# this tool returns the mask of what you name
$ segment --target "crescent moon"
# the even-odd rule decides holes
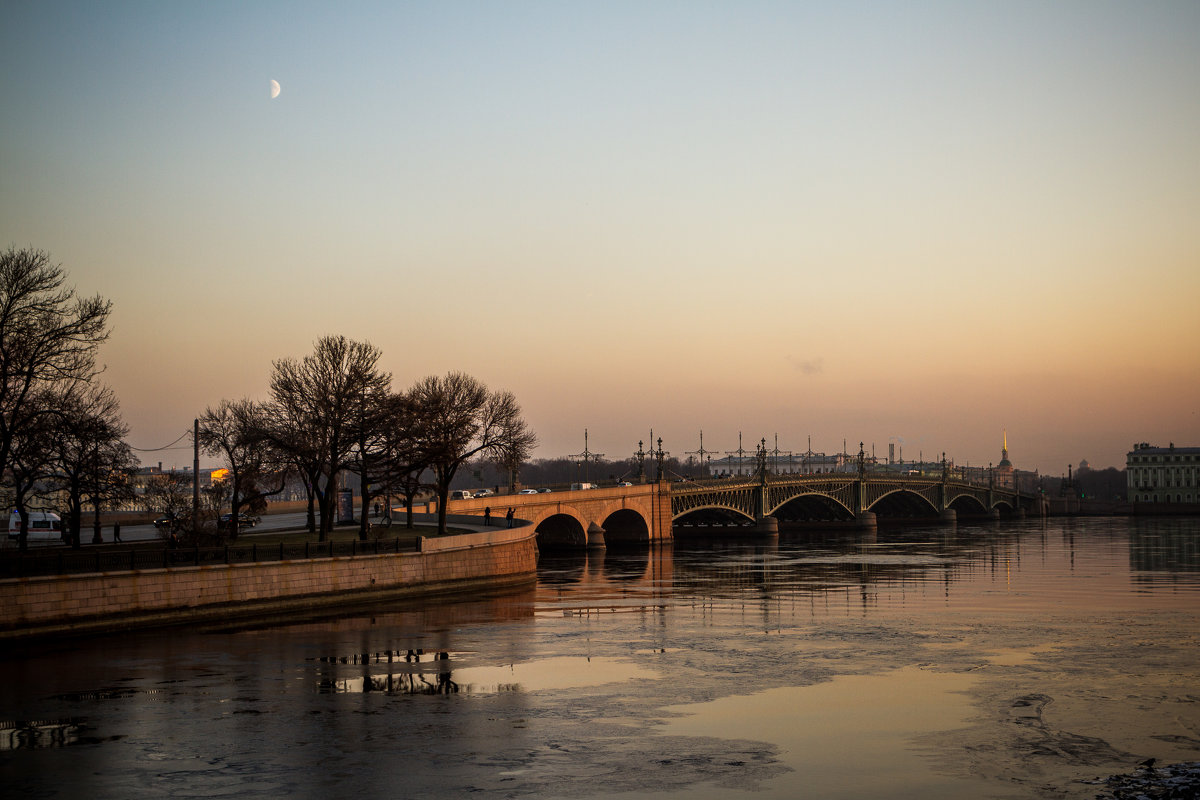
[[[270,97],[273,99],[279,96],[281,89],[280,84],[276,80],[272,79],[270,82]]]

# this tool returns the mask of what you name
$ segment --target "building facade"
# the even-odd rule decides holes
[[[1128,499],[1132,502],[1158,504],[1200,502],[1200,447],[1176,447],[1173,442],[1167,447],[1158,447],[1145,443],[1137,443],[1127,455],[1126,474]]]

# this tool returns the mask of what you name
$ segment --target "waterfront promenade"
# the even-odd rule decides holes
[[[413,550],[376,553],[369,546],[350,554],[323,554],[318,546],[307,558],[296,557],[240,563],[189,563],[134,569],[127,568],[71,574],[23,576],[0,580],[0,639],[69,634],[91,634],[146,627],[229,621],[236,618],[300,612],[383,601],[392,598],[477,591],[534,581],[538,562],[535,528],[523,520],[511,529],[483,526],[477,518],[454,518],[449,521],[463,532],[445,536],[417,536]]]

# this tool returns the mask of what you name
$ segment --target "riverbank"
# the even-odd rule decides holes
[[[100,633],[310,611],[333,606],[369,603],[400,597],[459,593],[529,583],[535,579],[537,560],[536,532],[530,525],[511,528],[489,528],[440,537],[419,536],[415,552],[323,557],[231,564],[208,564],[5,579],[0,581],[0,640]],[[475,519],[450,521],[457,527],[479,527]]]

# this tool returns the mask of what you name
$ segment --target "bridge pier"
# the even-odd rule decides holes
[[[877,520],[875,512],[865,511],[861,511],[855,516],[854,525],[856,529],[869,530],[877,529]]]
[[[587,532],[587,536],[586,549],[591,550],[606,549],[605,534],[605,529],[593,521],[589,526]]]
[[[757,533],[761,535],[773,535],[777,536],[779,532],[779,526],[778,519],[773,516],[765,516],[758,521],[757,526]]]
[[[947,508],[940,512],[939,517],[939,522],[946,524],[957,524],[957,511],[951,508]]]

